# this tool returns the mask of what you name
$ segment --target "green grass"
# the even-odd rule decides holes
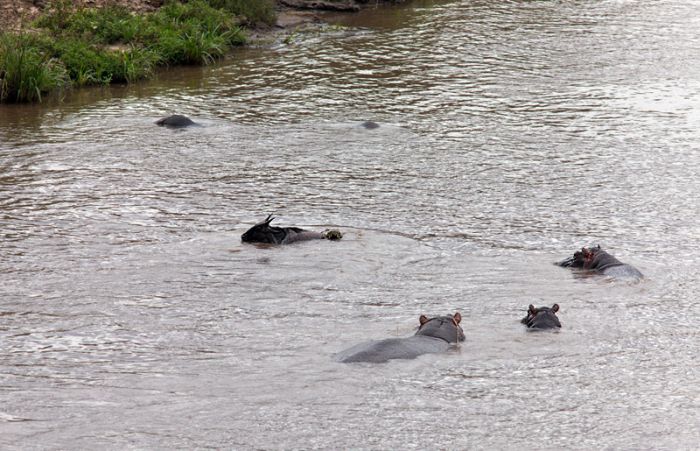
[[[270,25],[274,24],[276,19],[276,14],[274,10],[274,2],[271,0],[207,0],[208,3],[215,8],[222,9],[242,18],[245,24],[253,25],[259,23],[264,23]]]
[[[193,64],[208,64],[223,56],[228,48],[228,38],[224,35],[219,34],[205,30],[191,29],[187,29],[183,31],[170,31],[162,35],[155,45],[157,53],[163,56],[164,60],[171,64],[178,64],[182,65]]]
[[[19,34],[1,33],[0,38],[0,102],[24,102],[41,101],[43,95],[49,92],[63,89],[68,85],[69,79],[64,66],[59,62],[40,50],[41,44],[38,38],[27,34]]]
[[[151,77],[158,66],[193,64],[208,64],[223,57],[231,47],[246,43],[241,23],[254,23],[275,20],[270,0],[190,0],[185,3],[170,1],[154,13],[137,15],[120,6],[110,6],[99,9],[74,7],[70,0],[57,0],[34,24],[38,31],[31,36],[25,35],[2,34],[0,44],[0,102],[41,101],[42,94],[70,85],[77,86],[114,83],[126,83]]]
[[[245,39],[241,29],[235,21],[234,17],[222,10],[213,8],[203,1],[198,0],[185,4],[173,2],[166,5],[151,17],[139,39],[146,46],[148,42],[162,58],[164,64],[208,64],[224,55],[230,46],[243,44]]]
[[[47,12],[36,21],[35,25],[53,35],[71,36],[99,44],[111,44],[119,42],[129,42],[137,36],[139,27],[143,22],[142,17],[132,15],[127,9],[114,5],[98,9],[92,8],[73,8],[71,1],[59,0],[51,4]]]
[[[129,47],[125,49],[115,49],[111,50],[103,47],[90,45],[79,39],[67,37],[58,39],[48,45],[47,53],[51,53],[54,57],[62,62],[75,86],[83,86],[87,85],[131,82],[152,76],[160,58],[157,53],[149,49],[138,47]]]

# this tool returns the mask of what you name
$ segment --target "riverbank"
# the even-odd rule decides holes
[[[369,0],[195,0],[184,2],[164,2],[160,0],[82,0],[78,2],[59,0],[49,3],[44,0],[0,0],[0,28],[7,31],[0,33],[0,103],[39,102],[48,94],[59,93],[75,87],[115,83],[128,83],[152,77],[158,67],[183,65],[205,65],[221,58],[233,47],[248,44],[250,35],[258,39],[264,36],[320,20],[316,12],[324,10],[353,12],[370,5]]]
[[[287,23],[289,17],[304,16],[301,12],[325,10],[355,12],[365,7],[379,3],[399,3],[406,0],[275,0],[274,3],[270,0],[270,4],[277,11],[278,23],[283,24]],[[0,0],[0,29],[16,31],[39,17],[52,2],[47,0]],[[152,12],[163,6],[165,0],[80,0],[70,2],[81,7],[97,8],[116,5],[124,7],[133,12],[142,14]],[[233,0],[229,2],[242,4],[246,2]],[[221,4],[227,2],[223,0]]]

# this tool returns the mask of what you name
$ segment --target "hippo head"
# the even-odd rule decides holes
[[[264,221],[257,224],[252,227],[241,236],[242,242],[253,243],[263,243],[278,244],[285,238],[286,233],[282,228],[271,226],[270,224],[274,217],[270,214]]]
[[[529,328],[536,329],[545,329],[560,328],[561,324],[556,314],[559,309],[559,305],[555,304],[551,307],[541,307],[537,308],[530,303],[527,314],[520,322],[524,324]]]
[[[457,312],[452,316],[442,316],[429,318],[424,315],[420,316],[419,321],[420,325],[418,330],[415,335],[422,335],[441,339],[451,343],[456,343],[465,340],[464,332],[459,324],[461,321],[461,314]]]
[[[582,256],[581,258],[583,262],[582,267],[586,269],[589,269],[595,266],[595,262],[596,258],[606,252],[601,249],[600,245],[594,246],[596,247],[582,248],[581,251]]]
[[[582,247],[580,251],[576,251],[573,256],[566,259],[556,264],[563,267],[579,268],[583,268],[593,260],[595,256],[601,249],[599,245],[593,247]]]

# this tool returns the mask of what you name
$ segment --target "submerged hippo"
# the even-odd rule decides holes
[[[361,123],[360,126],[366,129],[375,129],[380,127],[381,126],[377,123],[373,121],[365,121]]]
[[[360,362],[382,363],[394,359],[412,359],[424,354],[442,352],[446,351],[451,345],[466,340],[463,331],[460,325],[461,319],[460,313],[456,313],[452,316],[442,316],[431,318],[421,315],[419,320],[420,327],[414,336],[403,338],[394,338],[372,341],[359,344],[343,351],[336,356],[338,361],[343,363]]]
[[[155,123],[160,126],[165,126],[171,128],[180,128],[194,125],[198,125],[193,121],[185,116],[176,114],[158,120]]]
[[[520,322],[524,324],[530,329],[535,330],[554,329],[561,328],[561,324],[556,314],[559,309],[559,305],[555,304],[551,307],[541,307],[537,308],[530,303],[527,314]]]
[[[642,278],[643,276],[639,270],[628,264],[623,263],[605,251],[599,245],[591,248],[584,247],[579,251],[575,252],[572,256],[556,264],[563,267],[577,268],[596,272],[613,277],[629,277]]]
[[[269,225],[275,218],[270,214],[264,221],[253,226],[241,236],[242,242],[253,243],[286,244],[301,241],[320,239],[338,240],[342,238],[342,233],[337,230],[327,230],[323,232],[314,232],[295,227],[277,227]]]

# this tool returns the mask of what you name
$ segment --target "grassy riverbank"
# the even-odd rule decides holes
[[[231,47],[245,43],[244,27],[260,23],[272,24],[276,20],[272,0],[191,0],[185,3],[170,1],[153,13],[136,14],[123,7],[111,5],[100,8],[74,7],[70,0],[58,0],[25,30],[0,33],[0,103],[40,101],[46,94],[80,86],[130,82],[151,77],[158,66],[193,64],[208,64],[224,56]]]

